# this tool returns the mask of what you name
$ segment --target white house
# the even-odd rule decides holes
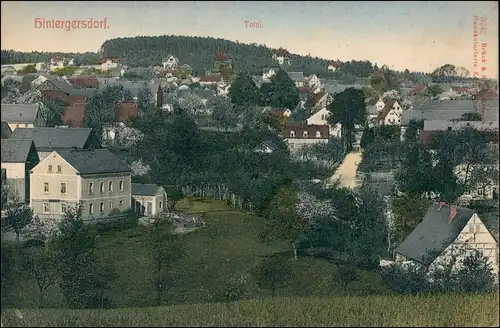
[[[295,83],[296,87],[303,87],[305,86],[305,82],[306,80],[303,74],[303,72],[287,72],[288,75],[292,80]]]
[[[120,67],[120,62],[119,58],[110,58],[106,57],[101,59],[101,69],[102,71],[106,71]]]
[[[450,259],[450,255],[460,248],[465,247],[470,250],[478,250],[489,260],[494,271],[498,274],[498,213],[495,218],[484,215],[480,216],[476,211],[468,208],[437,202],[431,205],[421,222],[396,249],[396,261],[412,261],[428,267],[431,270],[441,265],[446,261]]]
[[[342,124],[338,123],[334,126],[330,126],[330,125],[327,120],[330,113],[326,108],[323,108],[315,113],[307,119],[307,124],[310,125],[325,125],[329,126],[329,135],[338,138],[342,137],[341,136],[341,125]]]
[[[265,70],[263,73],[262,80],[263,78],[263,82],[270,82],[272,75],[273,77],[276,73],[276,70],[274,69],[268,69],[270,70]]]
[[[163,187],[155,184],[146,184],[132,183],[131,185],[132,207],[137,214],[141,216],[151,217],[156,215],[167,211],[167,194]]]
[[[278,65],[290,64],[289,56],[289,52],[286,49],[280,48],[279,49],[273,50],[272,59],[278,62],[280,64]]]
[[[300,150],[303,146],[307,146],[318,143],[328,143],[329,135],[329,127],[326,125],[316,125],[294,124],[285,124],[282,129],[281,134],[284,139],[288,145],[291,152],[296,152]]]
[[[393,125],[401,125],[401,118],[403,110],[402,108],[396,100],[388,100],[383,109],[380,111],[379,115],[379,119],[382,124]]]
[[[168,69],[172,69],[178,67],[180,63],[178,59],[174,56],[171,54],[170,54],[162,60],[163,69],[165,70]]]
[[[314,74],[312,75],[310,75],[306,80],[306,82],[307,86],[308,86],[314,90],[321,89],[322,85],[320,79]]]
[[[52,57],[51,59],[50,66],[50,70],[54,70],[64,68],[66,65],[66,63],[70,64],[69,63],[65,58],[59,57]]]
[[[336,60],[338,61],[329,61],[328,63],[327,70],[330,72],[334,72],[339,68],[341,64],[340,61]]]

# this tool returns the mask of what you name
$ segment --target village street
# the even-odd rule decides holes
[[[335,174],[331,177],[329,182],[326,186],[331,186],[335,181],[340,180],[340,187],[347,187],[353,189],[357,188],[361,185],[361,181],[356,177],[357,170],[362,158],[362,152],[352,152],[347,154],[343,161],[340,165],[336,170]]]

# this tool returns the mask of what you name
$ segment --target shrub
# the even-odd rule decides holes
[[[25,248],[34,247],[41,247],[45,245],[45,243],[43,240],[39,239],[29,239],[23,243],[23,247]]]

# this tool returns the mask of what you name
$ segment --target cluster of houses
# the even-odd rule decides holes
[[[132,209],[142,216],[151,216],[167,210],[167,195],[161,186],[131,183],[131,168],[108,149],[102,148],[91,128],[81,128],[45,127],[43,120],[37,112],[32,113],[33,121],[25,123],[21,126],[12,118],[25,115],[31,108],[26,111],[23,105],[1,105],[2,121],[1,157],[2,183],[8,186],[8,200],[15,200],[29,204],[33,211],[39,218],[60,219],[68,207],[83,206],[83,219],[97,220],[114,216]]]

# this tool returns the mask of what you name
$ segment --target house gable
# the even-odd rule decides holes
[[[78,170],[69,163],[61,156],[56,152],[58,151],[53,151],[46,157],[35,166],[31,171],[32,175],[40,175],[53,174],[57,174],[58,169],[57,165],[61,165],[61,174],[68,175],[77,175],[79,174]],[[52,165],[52,173],[50,173],[49,169],[49,165]]]

